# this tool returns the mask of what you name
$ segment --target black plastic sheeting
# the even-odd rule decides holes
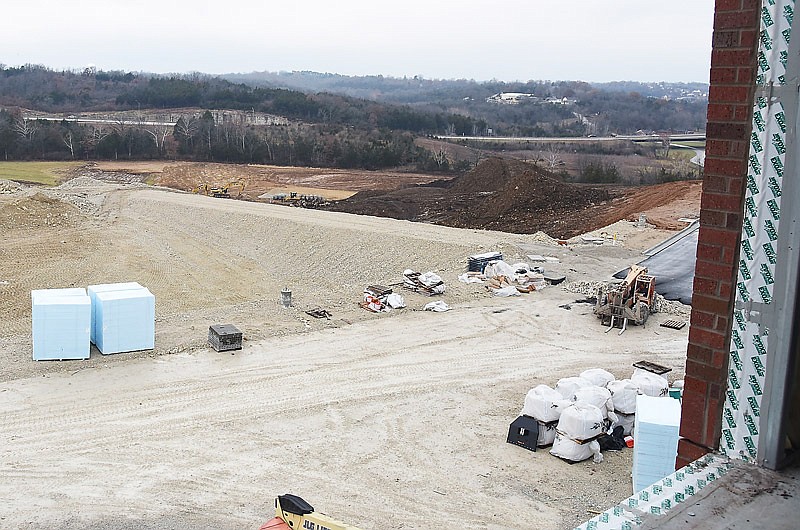
[[[687,232],[685,236],[677,240],[657,253],[641,261],[639,265],[647,267],[648,274],[656,278],[656,292],[668,300],[675,300],[687,305],[691,305],[693,283],[699,230],[695,229]],[[615,278],[625,279],[629,269],[626,269],[615,274]]]

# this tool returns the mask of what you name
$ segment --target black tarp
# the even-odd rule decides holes
[[[698,222],[692,225],[661,245],[654,247],[654,253],[638,264],[648,268],[648,274],[656,278],[656,292],[668,300],[675,300],[687,305],[691,305],[693,282],[696,260],[696,252],[698,240]],[[614,277],[624,279],[627,274],[628,268],[617,273]]]

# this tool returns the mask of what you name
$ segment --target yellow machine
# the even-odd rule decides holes
[[[299,496],[288,494],[276,497],[275,503],[277,516],[261,526],[258,530],[359,530],[358,528],[337,521],[324,514],[314,511],[314,508]]]
[[[624,332],[629,320],[639,325],[643,325],[647,320],[654,307],[656,293],[655,288],[656,278],[647,274],[648,269],[637,265],[632,265],[628,274],[622,283],[610,286],[604,294],[602,288],[598,290],[597,301],[593,312],[604,322],[610,324],[606,332],[618,325],[622,326],[619,335]]]
[[[202,184],[193,189],[193,193],[200,193],[209,196],[220,198],[231,198],[232,196],[230,192],[231,188],[238,188],[238,193],[235,197],[240,197],[245,187],[245,183],[241,180],[233,181],[223,186],[211,186],[208,184]]]

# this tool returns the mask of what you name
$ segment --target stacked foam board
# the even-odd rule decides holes
[[[146,288],[135,282],[94,285],[87,287],[92,303],[92,325],[91,340],[103,355],[149,349],[154,349],[155,315],[155,299],[153,294]]]
[[[672,474],[675,470],[681,411],[681,402],[675,398],[638,395],[636,403],[636,414],[634,427],[633,482],[634,494]]]
[[[44,289],[31,291],[32,303],[32,326],[33,360],[65,360],[90,358],[91,301],[84,288],[67,288],[65,289]]]

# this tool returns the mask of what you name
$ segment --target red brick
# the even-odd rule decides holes
[[[716,0],[715,5],[715,12],[734,11],[739,11],[741,8],[741,0]]]
[[[734,248],[723,248],[722,259],[720,262],[721,263],[728,266],[732,265],[738,261],[739,251],[738,245]],[[731,280],[734,276],[735,272],[730,275]]]
[[[698,240],[706,243],[719,245],[725,247],[731,247],[738,246],[739,242],[740,232],[735,230],[727,230],[709,227],[700,225]]]
[[[734,176],[739,175],[744,171],[747,166],[745,161],[740,159],[725,159],[714,157],[707,157],[704,168],[706,173],[712,175]]]
[[[703,438],[700,443],[708,447],[717,447],[721,433],[721,412],[722,408],[719,400],[708,396],[706,406],[707,416],[705,422],[705,430]]]
[[[679,439],[678,446],[678,456],[676,460],[676,469],[683,467],[711,452],[713,450],[693,442],[689,439],[687,439],[683,431],[683,423],[681,426],[681,434],[685,438]]]
[[[742,177],[732,177],[728,183],[728,194],[735,195],[739,196],[739,200],[741,200],[744,193],[745,184],[745,179]],[[739,212],[743,209],[740,207],[735,211]]]
[[[732,283],[727,281],[720,281],[719,286],[719,296],[724,299],[730,299],[732,292]]]
[[[743,47],[754,47],[757,42],[759,41],[758,32],[754,30],[741,30],[740,35],[740,45]]]
[[[727,367],[730,354],[726,351],[716,351],[712,353],[711,365],[723,370],[727,373]]]
[[[746,28],[752,28],[755,12],[751,11],[731,11],[729,12],[720,12],[715,14],[714,21],[714,29],[716,34],[720,30]]]
[[[704,412],[705,406],[705,394],[698,394],[691,392],[684,392],[682,399],[682,413],[680,431],[680,435],[691,440],[701,440],[704,430],[705,416]]]
[[[707,395],[708,387],[708,383],[692,376],[687,375],[684,379],[684,394],[688,393],[692,393],[701,395],[705,397]]]
[[[707,192],[728,193],[728,177],[718,175],[708,174],[704,177],[703,186],[703,191]],[[708,157],[707,160],[711,160]]]
[[[703,311],[714,312],[721,314],[726,314],[731,306],[732,308],[732,303],[730,299],[722,299],[694,292],[692,300],[692,307]]]
[[[731,266],[716,262],[711,262],[700,260],[696,260],[695,269],[695,279],[704,278],[716,280],[723,279],[727,279],[731,277]],[[697,295],[707,295],[709,294],[697,291]]]
[[[689,332],[689,342],[695,344],[708,347],[712,349],[724,349],[726,342],[726,334],[700,328],[695,326],[691,326]],[[688,365],[689,361],[687,361],[687,373],[688,371]],[[712,381],[716,379],[707,379],[706,380]]]
[[[729,30],[727,31],[715,31],[712,36],[712,45],[714,49],[727,48],[741,48],[741,35],[739,30]]]
[[[716,86],[712,85],[709,89],[709,102],[722,102],[747,103],[750,95],[750,87],[744,86],[732,86],[728,85]]]
[[[705,243],[698,243],[696,256],[700,259],[707,261],[718,261],[722,254],[721,247]]]
[[[739,195],[730,195],[726,193],[715,193],[704,190],[701,199],[701,209],[706,208],[715,210],[730,211],[741,209],[741,201]]]
[[[727,214],[723,212],[707,210],[701,210],[700,215],[701,226],[726,228]],[[705,178],[704,180],[704,186],[705,184]]]
[[[716,67],[710,69],[710,83],[714,84],[718,83],[723,84],[730,84],[736,82],[738,75],[737,67]]]
[[[729,141],[711,140],[707,140],[706,145],[706,157],[708,158],[714,156],[724,156],[729,155],[731,149],[734,143]]]
[[[745,123],[739,124],[735,123],[719,122],[708,122],[706,129],[707,138],[714,139],[748,141],[750,133],[750,123]]]
[[[753,85],[755,78],[755,69],[748,66],[737,69],[737,84]]]
[[[691,326],[697,326],[711,330],[714,330],[715,322],[715,314],[699,311],[693,311],[691,317]],[[699,279],[695,279],[695,292],[705,292],[708,294],[715,294],[717,283],[715,280]],[[706,291],[702,287],[697,287],[698,282],[706,282],[710,284],[710,292]]]
[[[753,115],[753,106],[750,101],[749,101],[744,104],[734,106],[733,121],[739,122],[743,122],[751,120]]]
[[[753,64],[754,60],[754,52],[750,49],[713,49],[711,56],[711,68],[721,66],[745,66]]]
[[[733,157],[741,158],[742,159],[746,159],[749,154],[749,150],[750,146],[749,142],[739,141],[732,141],[728,143],[728,154]],[[749,110],[752,112],[752,105]]]
[[[687,347],[687,360],[690,359],[697,362],[708,365],[712,362],[714,353],[711,349],[695,344],[690,343]],[[705,382],[701,389],[699,386],[695,389],[699,391],[701,390],[704,394],[707,390]],[[692,311],[692,325],[694,325],[694,314],[697,311]],[[695,378],[696,382],[701,380]]]
[[[714,330],[727,333],[730,329],[730,323],[728,317],[724,316],[718,315],[716,321],[714,325]],[[722,283],[724,282],[719,282]]]
[[[761,9],[762,5],[762,0],[742,0],[741,4],[743,10],[757,10]]]
[[[713,121],[728,121],[733,119],[734,113],[734,109],[732,105],[728,104],[723,104],[709,103],[707,113],[708,120]]]

